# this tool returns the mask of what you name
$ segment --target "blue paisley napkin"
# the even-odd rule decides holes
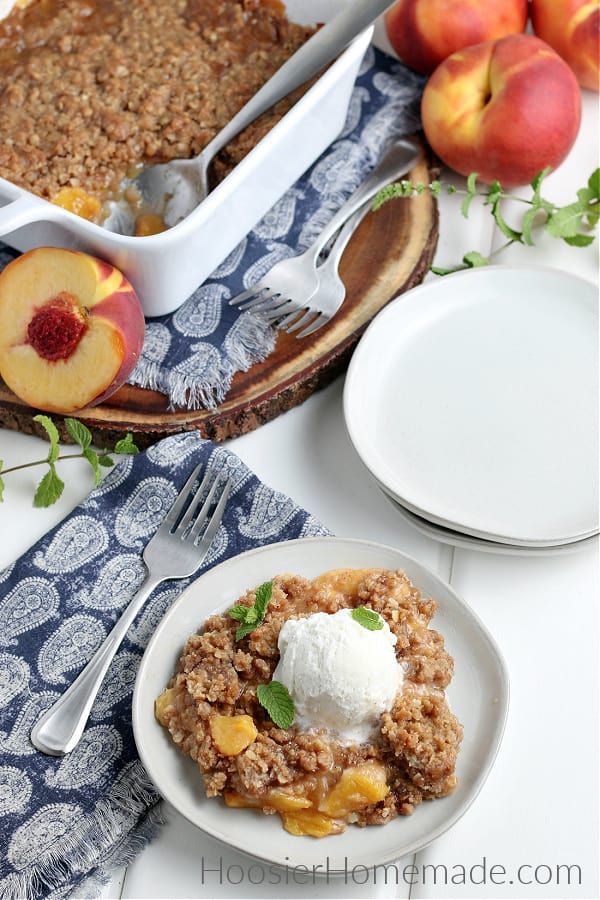
[[[301,252],[317,237],[322,228],[378,161],[383,147],[393,138],[415,132],[419,127],[419,106],[424,79],[408,70],[393,58],[371,46],[364,57],[351,99],[345,126],[336,140],[304,175],[272,208],[220,266],[175,313],[147,321],[147,333],[141,358],[130,379],[133,384],[160,391],[168,396],[173,407],[213,408],[223,401],[234,374],[265,358],[274,349],[274,331],[257,317],[230,307],[227,300],[257,282],[277,261]],[[0,268],[18,254],[0,244]]]
[[[154,832],[160,821],[160,801],[138,758],[132,734],[131,699],[136,672],[145,647],[159,620],[188,582],[167,581],[158,588],[130,630],[111,667],[92,711],[84,737],[73,752],[59,759],[36,752],[28,737],[35,720],[67,687],[110,629],[146,573],[141,555],[189,473],[199,461],[229,473],[233,486],[222,524],[200,572],[250,548],[282,540],[326,533],[319,523],[287,497],[264,484],[228,449],[200,438],[195,432],[166,438],[140,455],[122,458],[98,488],[61,523],[0,575],[0,898],[7,900],[95,896],[114,868],[127,862]]]

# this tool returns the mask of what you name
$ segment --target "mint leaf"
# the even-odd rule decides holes
[[[115,444],[114,451],[117,454],[123,454],[134,455],[140,452],[134,441],[132,433],[128,432],[125,437],[121,439]]]
[[[242,605],[238,605],[233,607],[228,611],[228,615],[235,620],[244,621],[246,617],[249,608]]]
[[[241,640],[255,630],[259,623],[257,622],[251,622],[244,620],[237,629],[235,635],[235,640],[236,642]]]
[[[501,201],[502,197],[499,193],[491,203],[492,209],[492,214],[495,220],[497,226],[501,232],[503,234],[512,241],[520,242],[522,237],[521,232],[514,229],[505,221],[501,211]]]
[[[98,454],[97,459],[98,463],[102,466],[108,468],[114,466],[114,461],[109,455],[103,454],[102,455]]]
[[[522,219],[523,239],[524,243],[530,246],[534,245],[532,230],[534,223],[539,211],[539,206],[532,206],[525,214]]]
[[[255,592],[255,602],[254,607],[258,614],[261,620],[263,619],[268,605],[272,597],[273,585],[273,581],[268,581],[258,587]]]
[[[531,187],[533,188],[535,196],[539,197],[542,183],[551,171],[553,168],[549,166],[538,172],[531,182]]]
[[[468,218],[470,206],[476,194],[476,185],[478,174],[476,173],[471,173],[467,180],[467,192],[461,206],[461,213],[464,218]]]
[[[88,428],[78,420],[73,418],[65,418],[65,424],[68,432],[75,442],[81,446],[82,450],[86,450],[91,445],[91,434]]]
[[[473,200],[476,195],[472,193],[468,193],[465,197],[462,202],[461,207],[461,213],[464,218],[468,218],[470,207]]]
[[[39,508],[44,508],[49,506],[56,502],[60,497],[64,489],[64,483],[58,476],[53,462],[51,462],[49,470],[42,479],[38,486],[34,496],[33,505]]]
[[[255,600],[253,605],[249,607],[241,604],[232,607],[228,612],[229,616],[241,623],[236,631],[235,640],[238,641],[249,634],[263,621],[267,607],[272,595],[273,585],[272,581],[261,584],[255,591]]]
[[[587,211],[591,194],[586,188],[579,192],[578,200],[564,207],[558,209],[549,216],[546,226],[546,230],[554,237],[563,238],[571,238],[577,235],[583,219],[584,215]]]
[[[82,454],[84,457],[90,464],[94,473],[94,486],[97,487],[101,480],[100,467],[99,468],[98,454],[90,448],[84,449]]]
[[[592,228],[596,226],[600,218],[600,168],[597,168],[589,177],[587,186],[590,192],[590,197],[585,215],[585,219],[588,226]]]
[[[590,245],[594,240],[594,236],[590,235],[578,234],[571,237],[567,237],[563,238],[566,243],[571,246],[585,247]]]
[[[281,683],[277,681],[272,681],[267,684],[258,684],[256,691],[258,700],[276,726],[287,729],[293,724],[295,713],[293,701],[286,687]]]
[[[460,266],[453,268],[445,268],[441,267],[431,266],[430,269],[432,273],[441,276],[449,275],[462,270],[466,267]]]
[[[472,194],[476,193],[477,181],[479,174],[475,172],[469,174],[467,181],[467,191]]]
[[[429,270],[434,274],[440,276],[446,276],[466,269],[485,266],[490,264],[490,259],[475,251],[470,251],[463,256],[462,263],[464,264],[451,268],[438,267],[432,265]]]
[[[381,630],[383,627],[383,621],[379,614],[372,610],[363,606],[352,609],[351,617],[367,630],[374,631]]]
[[[52,420],[47,415],[38,414],[32,419],[42,425],[48,436],[51,445],[48,453],[47,460],[50,463],[55,462],[59,454],[59,436],[58,431]]]
[[[489,259],[485,257],[477,251],[470,251],[463,256],[463,263],[469,268],[474,268],[489,265]]]

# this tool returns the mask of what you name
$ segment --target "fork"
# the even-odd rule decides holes
[[[245,310],[281,311],[292,300],[299,308],[307,304],[319,286],[319,273],[317,265],[322,250],[344,223],[385,185],[410,171],[421,157],[423,151],[415,141],[404,138],[394,142],[374,169],[348,199],[328,223],[311,246],[300,255],[282,260],[275,264],[266,275],[251,287],[232,298],[228,303]]]
[[[346,287],[339,274],[339,264],[346,247],[361,221],[370,210],[371,204],[367,203],[346,222],[335,240],[326,259],[317,269],[320,284],[308,303],[301,306],[292,300],[282,311],[259,313],[279,329],[291,333],[295,332],[298,339],[306,337],[314,333],[329,322],[342,305],[346,295]]]
[[[31,733],[31,741],[38,750],[51,756],[62,756],[73,750],[82,736],[92,706],[108,668],[127,631],[144,604],[157,585],[166,580],[187,578],[195,573],[206,557],[221,522],[231,485],[230,479],[226,481],[217,498],[220,477],[208,470],[195,493],[193,488],[203,466],[199,465],[194,470],[179,493],[162,524],[144,549],[143,560],[147,568],[146,578],[105,640],[68,689],[38,720]],[[202,497],[209,486],[208,493],[202,503]]]

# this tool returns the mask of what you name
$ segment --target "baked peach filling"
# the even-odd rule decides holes
[[[225,792],[224,799],[227,805],[236,808],[259,808],[266,812],[272,810],[280,814],[285,828],[292,834],[318,837],[342,832],[345,828],[345,821],[350,814],[366,808],[383,800],[389,791],[384,767],[378,763],[370,762],[345,770],[331,789],[323,795],[316,792],[311,796],[279,789],[270,790],[260,799],[252,798],[233,792]]]
[[[72,187],[67,187],[62,189],[52,198],[52,202],[61,207],[89,221],[94,222],[98,221],[101,213],[102,205],[98,197],[88,193],[80,188]]]

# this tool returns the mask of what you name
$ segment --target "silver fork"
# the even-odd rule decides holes
[[[82,735],[92,706],[108,668],[127,631],[149,596],[162,581],[187,578],[194,574],[206,557],[221,522],[231,485],[227,479],[217,498],[220,477],[208,470],[196,491],[193,490],[202,466],[198,465],[194,470],[181,490],[162,524],[144,549],[143,558],[148,571],[145,581],[134,596],[105,640],[69,688],[40,718],[31,732],[31,741],[38,750],[53,756],[62,756],[74,749]]]
[[[292,301],[286,310],[290,309],[281,319],[281,312],[266,314],[267,319],[279,329],[289,333],[298,332],[296,336],[299,340],[314,333],[329,322],[342,305],[346,295],[346,287],[339,274],[339,265],[346,247],[361,221],[370,210],[371,204],[367,203],[348,220],[337,237],[326,259],[317,269],[320,284],[307,305],[301,306]]]
[[[385,185],[410,171],[421,157],[422,151],[415,141],[404,138],[394,142],[374,169],[327,224],[313,244],[302,254],[277,262],[265,276],[249,289],[233,297],[228,303],[243,309],[283,312],[286,305],[293,301],[299,309],[306,305],[319,286],[319,277],[317,265],[322,250],[344,223]]]

